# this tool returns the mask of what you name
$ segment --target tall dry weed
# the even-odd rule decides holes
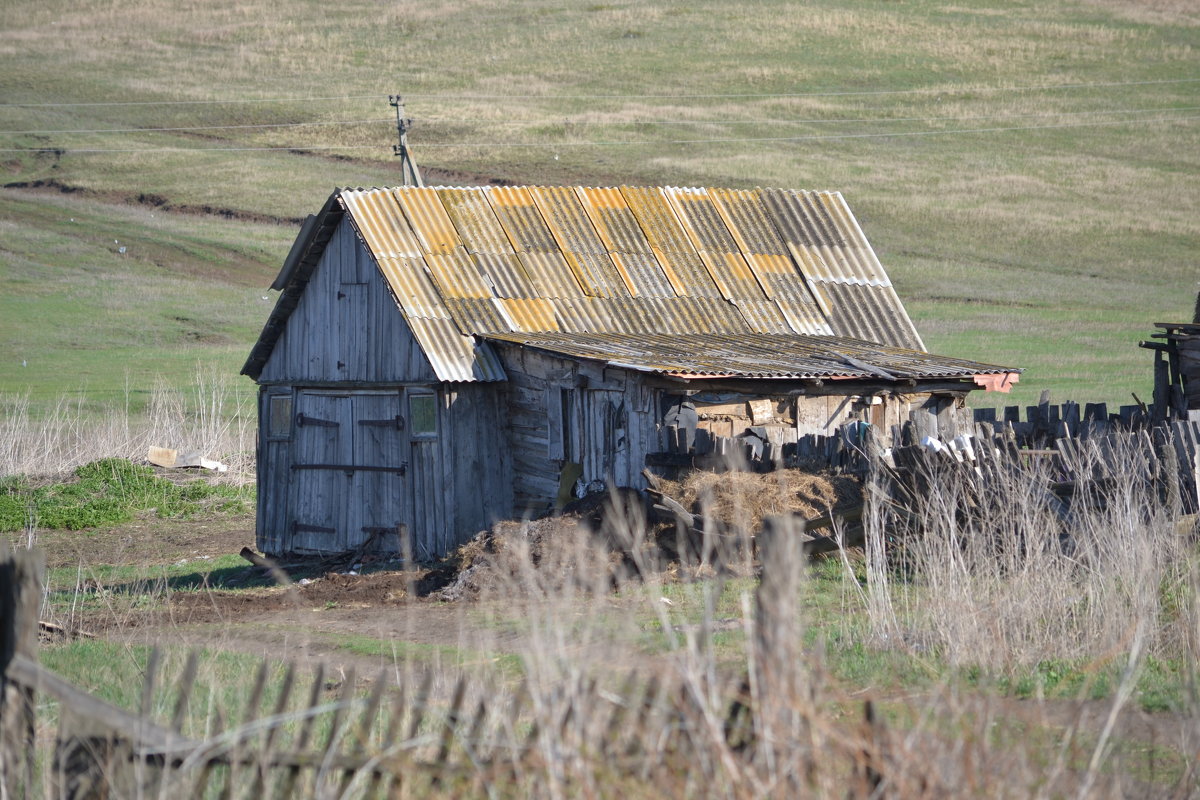
[[[230,480],[253,481],[256,412],[252,398],[235,386],[231,377],[214,371],[199,370],[191,387],[177,388],[161,380],[153,389],[144,414],[131,410],[128,391],[122,404],[97,408],[82,396],[64,396],[48,409],[35,409],[28,395],[0,395],[0,475],[56,476],[99,458],[120,457],[137,461],[144,460],[150,445],[198,453],[227,464]]]

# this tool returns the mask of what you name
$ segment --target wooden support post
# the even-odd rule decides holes
[[[1170,387],[1168,371],[1168,363],[1162,352],[1155,350],[1154,355],[1153,386],[1152,403],[1155,411],[1153,421],[1156,424],[1162,423],[1167,417],[1167,413],[1170,403]]]
[[[758,557],[763,569],[756,596],[755,628],[760,697],[759,709],[764,712],[768,709],[781,710],[792,707],[798,689],[796,663],[799,655],[800,635],[798,615],[801,572],[805,567],[802,538],[805,523],[793,516],[783,515],[767,518],[757,538]],[[779,723],[787,724],[792,721],[782,717],[762,720],[768,732]]]
[[[19,655],[32,662],[37,658],[37,626],[44,562],[40,551],[14,550],[0,538],[0,797],[33,797],[34,788],[36,698],[33,690],[29,685],[15,681],[9,671]]]

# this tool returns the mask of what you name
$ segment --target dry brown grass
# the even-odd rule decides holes
[[[194,451],[225,464],[230,470],[223,476],[242,483],[255,480],[255,411],[244,395],[233,390],[232,377],[202,370],[190,392],[181,391],[161,382],[152,392],[146,414],[131,413],[128,402],[119,406],[96,409],[79,397],[64,397],[43,413],[32,407],[28,396],[0,395],[0,475],[59,476],[81,465],[102,458],[119,457],[142,463],[150,446],[166,447],[183,452]]]
[[[687,507],[742,534],[750,534],[760,529],[766,517],[779,514],[799,514],[810,518],[827,514],[831,510],[862,502],[857,481],[850,477],[811,473],[792,468],[763,474],[741,471],[721,472],[695,471],[678,481],[665,481],[664,491]]]

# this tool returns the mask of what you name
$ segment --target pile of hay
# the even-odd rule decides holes
[[[859,482],[852,477],[812,474],[789,468],[763,474],[737,471],[721,473],[698,471],[690,473],[680,481],[663,481],[663,491],[694,512],[721,523],[726,530],[750,535],[759,530],[765,517],[792,512],[810,519],[862,503]]]

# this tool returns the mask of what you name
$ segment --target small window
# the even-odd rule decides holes
[[[292,396],[288,394],[274,394],[269,396],[268,406],[267,435],[268,439],[277,441],[290,439],[292,427]]]
[[[416,437],[432,438],[437,436],[437,416],[436,395],[430,394],[414,394],[409,397],[410,426],[411,436]]]

